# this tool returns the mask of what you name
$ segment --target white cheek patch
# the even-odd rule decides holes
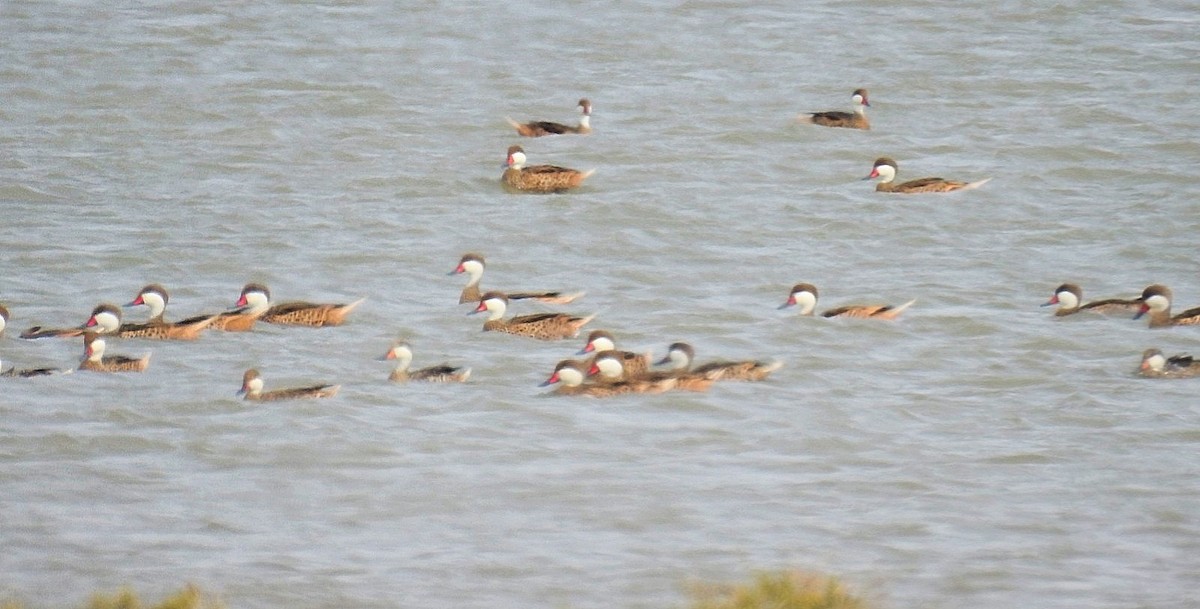
[[[611,378],[617,378],[621,376],[623,372],[623,367],[620,362],[612,358],[603,358],[597,361],[597,366],[603,376]]]
[[[816,298],[811,292],[805,291],[801,291],[793,294],[793,298],[800,309],[801,314],[807,314],[812,312],[816,304]]]
[[[95,315],[96,325],[100,327],[103,331],[108,332],[116,331],[119,327],[120,323],[116,315],[108,312],[102,312]]]
[[[1157,312],[1166,310],[1170,305],[1170,300],[1161,295],[1154,295],[1145,300],[1146,305],[1153,311]]]
[[[575,386],[580,385],[583,381],[583,376],[577,369],[569,367],[564,367],[558,371],[558,378],[561,383],[567,386]]]
[[[1056,293],[1059,303],[1060,308],[1069,309],[1073,309],[1079,306],[1079,299],[1071,292],[1064,291]]]
[[[673,368],[678,369],[686,369],[690,364],[690,360],[687,354],[680,350],[672,350],[668,356]]]
[[[1147,363],[1152,370],[1159,372],[1161,372],[1165,366],[1166,360],[1164,356],[1160,354],[1156,354],[1147,359]]]
[[[264,381],[260,378],[254,378],[247,384],[248,392],[253,393],[258,393],[262,391],[264,386]]]
[[[600,352],[615,349],[615,343],[606,337],[597,337],[592,343],[593,350],[596,352]]]
[[[146,292],[141,295],[142,301],[150,310],[152,316],[162,313],[165,309],[165,302],[159,293],[152,292]]]
[[[462,267],[467,274],[472,278],[476,278],[483,273],[483,265],[475,260],[469,260],[462,263]]]
[[[884,182],[891,182],[895,177],[895,170],[889,165],[881,165],[874,168],[880,180]]]
[[[853,103],[857,105],[862,105],[863,103],[863,98],[860,94],[856,94],[852,96]]]

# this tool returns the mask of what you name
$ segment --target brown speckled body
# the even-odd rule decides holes
[[[912,194],[923,193],[941,193],[977,187],[987,182],[991,178],[973,182],[968,182],[949,180],[938,177],[928,177],[901,183],[897,183],[893,180],[898,172],[898,164],[893,160],[886,157],[880,157],[875,161],[872,171],[865,179],[882,178],[875,188],[877,192]]]
[[[1124,315],[1137,313],[1142,305],[1138,299],[1105,299],[1082,304],[1082,288],[1076,284],[1070,283],[1064,283],[1057,288],[1052,296],[1043,306],[1059,305],[1056,309],[1054,314],[1057,318],[1084,312]]]
[[[594,397],[607,397],[635,393],[661,393],[676,388],[676,378],[668,378],[657,380],[618,381],[605,383],[585,383],[587,364],[574,360],[562,360],[556,366],[554,373],[541,385],[546,386],[554,384],[558,385],[551,395],[578,395]]]
[[[482,297],[479,305],[472,313],[489,311],[492,316],[483,325],[483,331],[502,332],[542,340],[556,340],[576,337],[582,327],[594,319],[594,315],[583,317],[574,316],[563,313],[543,313],[518,316],[506,319],[502,318],[507,308],[507,298],[502,292],[486,292]]]
[[[248,332],[252,330],[255,323],[262,316],[236,311],[230,311],[217,314],[209,327],[213,330],[231,332]]]
[[[326,398],[336,395],[341,385],[322,385],[266,391],[262,391],[262,381],[260,373],[253,368],[244,372],[242,388],[239,393],[244,393],[244,399],[252,401],[272,401],[302,399]]]
[[[1167,357],[1158,349],[1153,348],[1145,350],[1138,373],[1143,376],[1157,378],[1191,378],[1200,376],[1200,361],[1195,360],[1192,356],[1184,354]]]
[[[283,303],[271,306],[259,319],[263,322],[282,325],[294,325],[310,327],[338,326],[344,323],[346,317],[366,299],[360,299],[354,302],[346,304],[318,304],[298,301]]]
[[[573,169],[551,165],[542,165],[524,166],[524,150],[519,146],[511,146],[508,152],[508,166],[502,175],[502,183],[511,190],[538,193],[556,193],[578,188],[594,171],[583,172]]]
[[[719,373],[720,380],[745,381],[760,381],[765,379],[769,374],[782,366],[782,362],[775,361],[769,362],[752,360],[736,361],[713,361],[695,367],[691,365],[694,358],[694,349],[687,343],[678,342],[671,345],[668,350],[668,355],[661,360],[659,364],[675,363],[677,370],[693,372],[702,376],[708,376],[714,373]]]
[[[831,318],[840,317],[882,319],[890,320],[895,318],[917,301],[915,299],[898,306],[884,305],[848,305],[827,310],[821,313],[820,317]],[[785,308],[799,304],[797,298],[806,294],[811,295],[809,302],[805,303],[800,315],[813,315],[818,296],[817,288],[810,283],[800,283],[792,287],[787,300],[780,308]]]
[[[216,315],[212,315],[174,323],[153,322],[141,324],[129,323],[122,323],[115,335],[120,338],[136,338],[158,340],[194,340],[198,339],[202,331],[209,327],[216,319]]]
[[[1144,289],[1142,296],[1138,300],[1139,304],[1139,311],[1134,319],[1148,314],[1149,322],[1149,327],[1153,328],[1183,325],[1195,325],[1200,324],[1200,307],[1192,308],[1173,316],[1171,315],[1172,291],[1166,286],[1159,284],[1154,284]]]
[[[614,351],[607,351],[597,355],[588,371],[589,376],[596,379],[596,383],[631,382],[649,382],[653,383],[670,381],[674,382],[673,389],[698,392],[703,392],[709,389],[714,381],[720,378],[722,371],[710,371],[703,374],[685,371],[647,371],[635,376],[630,374],[620,365],[621,359]],[[615,367],[616,374],[606,373],[602,360],[615,361],[619,365]]]
[[[459,304],[470,302],[479,302],[482,298],[482,292],[479,286],[486,264],[482,254],[471,252],[462,256],[458,265],[450,274],[460,274],[467,273],[470,277],[469,281],[460,294]],[[508,292],[504,292],[510,301],[530,299],[551,304],[567,304],[583,296],[584,292],[538,291]]]
[[[867,90],[859,88],[852,93],[852,98],[855,98],[855,107],[853,112],[839,111],[816,112],[801,116],[799,121],[828,127],[849,128],[864,130],[870,130],[870,125],[865,113],[865,107],[869,106]]]
[[[587,134],[591,132],[589,117],[591,112],[591,103],[585,98],[579,100],[577,106],[581,108],[583,115],[578,125],[571,126],[549,121],[533,121],[525,123],[520,123],[510,118],[506,118],[510,125],[514,127],[519,135],[526,137],[538,137],[550,135],[569,134]]]
[[[117,372],[140,372],[147,369],[150,358],[150,353],[140,358],[133,358],[121,355],[104,355],[105,347],[105,341],[93,332],[88,332],[84,334],[85,355],[79,366],[80,370],[112,373]]]

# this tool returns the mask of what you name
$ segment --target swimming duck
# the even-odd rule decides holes
[[[169,326],[169,332],[177,334],[171,338],[188,339],[197,338],[201,330],[208,329],[227,331],[250,331],[258,317],[239,311],[228,311],[212,314],[198,315],[173,323],[165,322],[164,315],[166,306],[169,301],[169,295],[165,287],[160,284],[149,284],[141,289],[132,301],[124,306],[129,307],[145,305],[150,309],[149,324]],[[201,323],[208,319],[208,324]]]
[[[526,157],[522,146],[509,146],[505,172],[502,175],[502,183],[511,190],[544,193],[556,193],[579,187],[595,170],[589,170],[585,172],[553,165],[540,165],[526,166]]]
[[[195,340],[204,329],[212,323],[214,316],[204,316],[173,324],[152,321],[148,323],[123,323],[120,309],[114,305],[106,303],[96,306],[91,315],[83,326],[83,330],[105,335],[111,335],[120,338],[137,338],[159,340]]]
[[[547,135],[566,134],[587,134],[591,133],[590,118],[592,106],[588,99],[582,98],[577,105],[582,111],[578,126],[570,126],[555,122],[545,121],[534,121],[526,123],[519,123],[510,118],[506,117],[507,122],[515,128],[519,135],[526,137],[539,137]]]
[[[1142,303],[1135,299],[1106,299],[1082,304],[1082,288],[1076,284],[1070,283],[1064,283],[1056,289],[1052,296],[1043,306],[1059,305],[1055,311],[1055,316],[1059,317],[1073,314],[1084,311],[1105,314],[1120,314],[1137,313]]]
[[[675,381],[674,389],[699,392],[707,391],[711,386],[722,374],[721,370],[709,371],[703,374],[683,371],[650,371],[634,376],[627,374],[623,366],[623,360],[620,355],[612,351],[608,351],[597,354],[587,374],[595,377],[602,383],[645,381],[655,382],[670,379]]]
[[[244,394],[244,400],[263,401],[271,401],[297,399],[322,398],[335,396],[341,385],[321,385],[275,390],[267,392],[263,392],[263,380],[260,373],[255,369],[249,369],[244,373],[242,387],[237,394]]]
[[[133,358],[121,355],[105,355],[106,345],[105,339],[95,332],[87,331],[84,335],[84,357],[78,369],[100,372],[143,372],[149,365],[150,353],[140,358]]]
[[[1149,312],[1149,327],[1153,328],[1177,325],[1193,325],[1200,324],[1200,307],[1193,308],[1173,316],[1170,311],[1172,296],[1172,292],[1166,285],[1155,284],[1145,288],[1141,296],[1138,300],[1140,307],[1134,318],[1135,320]]]
[[[48,368],[18,369],[14,367],[4,370],[2,364],[0,364],[0,377],[16,377],[25,378],[57,374],[65,371],[55,368]]]
[[[489,316],[484,324],[483,330],[508,333],[543,340],[555,340],[575,337],[582,327],[594,319],[595,315],[579,317],[561,313],[542,313],[517,316],[507,319],[502,319],[506,312],[508,300],[504,293],[493,291],[484,293],[477,308],[468,314],[488,312]]]
[[[1144,352],[1139,372],[1142,376],[1166,378],[1188,378],[1200,375],[1200,361],[1196,361],[1192,356],[1183,354],[1167,357],[1158,349],[1152,347]]]
[[[899,169],[896,161],[886,157],[880,157],[874,163],[872,171],[862,180],[881,178],[874,189],[878,192],[907,193],[937,193],[976,188],[988,182],[991,178],[973,182],[952,181],[937,177],[930,177],[913,180],[897,184],[893,182]]]
[[[899,306],[881,305],[848,305],[824,311],[820,315],[827,318],[842,317],[882,319],[893,319],[917,301],[913,299]],[[818,296],[817,288],[810,283],[801,283],[793,286],[785,303],[779,307],[781,309],[797,305],[801,307],[800,315],[813,315]]]
[[[346,304],[319,304],[300,301],[287,302],[274,305],[270,305],[270,291],[265,285],[258,283],[248,283],[243,288],[236,306],[244,308],[244,312],[258,317],[262,322],[284,325],[295,325],[311,327],[337,326],[344,323],[346,316],[363,302],[365,298]]]
[[[390,348],[383,358],[385,360],[396,360],[396,364],[388,379],[394,382],[418,381],[437,382],[465,382],[471,374],[471,369],[466,367],[457,367],[446,364],[442,364],[411,371],[409,370],[413,357],[411,347],[407,342],[399,341]]]
[[[593,354],[591,358],[585,362],[585,368],[589,368],[599,354],[609,352],[617,354],[621,359],[623,368],[628,377],[633,378],[650,371],[651,363],[651,355],[647,353],[636,353],[629,351],[616,350],[615,339],[611,333],[605,330],[594,330],[588,334],[586,345],[576,354],[581,355]]]
[[[670,364],[674,370],[689,371],[703,375],[711,371],[720,371],[720,380],[755,381],[764,380],[769,374],[782,366],[782,362],[777,361],[767,362],[750,360],[740,361],[717,361],[709,362],[694,368],[691,367],[694,357],[694,349],[689,343],[677,342],[669,346],[667,355],[656,363],[660,365]]]
[[[466,273],[469,279],[467,284],[461,292],[459,303],[472,302],[479,302],[482,296],[479,286],[485,267],[485,261],[483,255],[476,253],[468,253],[463,255],[457,267],[449,274],[453,275]],[[527,292],[504,292],[510,301],[526,299],[532,299],[551,304],[567,304],[583,296],[584,292],[569,293],[560,291]]]
[[[633,393],[661,393],[675,388],[677,380],[671,377],[658,380],[644,380],[622,381],[600,384],[585,384],[587,366],[578,360],[562,360],[557,364],[553,373],[541,386],[559,385],[552,393],[556,395],[582,395],[594,397],[605,397]]]
[[[798,118],[798,122],[815,124],[830,127],[840,127],[867,130],[871,129],[864,109],[869,106],[867,89],[859,88],[852,93],[853,112],[837,111],[818,112],[801,114]]]

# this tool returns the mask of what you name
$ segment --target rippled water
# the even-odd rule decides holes
[[[93,590],[129,583],[151,596],[192,580],[238,607],[657,607],[681,605],[686,581],[741,579],[752,570],[795,567],[839,574],[885,607],[1191,607],[1200,602],[1200,497],[1196,476],[1200,421],[1196,383],[1143,380],[1132,373],[1144,348],[1200,351],[1199,331],[1104,318],[1056,320],[1039,306],[1062,281],[1082,283],[1087,297],[1134,296],[1153,281],[1174,287],[1178,310],[1200,304],[1196,246],[1200,125],[1193,110],[1200,15],[1191,3],[918,2],[899,6],[857,1],[795,5],[783,2],[558,2],[550,6],[188,1],[103,9],[84,3],[7,2],[0,6],[0,235],[5,259],[0,298],[14,313],[0,359],[23,366],[75,364],[82,350],[76,341],[20,341],[27,326],[79,324],[98,301],[127,302],[145,282],[171,288],[170,316],[230,307],[245,281],[265,281],[279,300],[367,301],[341,329],[263,328],[249,335],[210,333],[194,344],[112,341],[110,352],[154,355],[145,375],[76,374],[2,383],[0,397],[0,593],[46,607],[76,604]],[[700,357],[777,357],[787,363],[767,384],[720,384],[710,392],[597,400],[541,398],[537,384],[583,341],[546,344],[484,333],[456,302],[462,279],[445,275],[469,249],[489,256],[485,286],[587,290],[569,310],[592,314],[629,349],[662,351],[674,339],[694,342]],[[578,96],[594,101],[593,136],[521,140],[532,161],[598,169],[582,190],[565,196],[508,195],[497,184],[505,148],[517,141],[502,118],[572,120]],[[823,305],[919,299],[897,324],[809,319],[776,308],[799,280],[820,286]],[[414,343],[418,366],[446,359],[475,368],[466,386],[392,386],[378,357],[398,334]],[[902,178],[994,179],[979,191],[927,197],[884,196],[859,180],[881,154],[899,159]],[[262,368],[269,386],[338,381],[344,388],[335,400],[250,406],[235,397],[242,370]],[[845,108],[855,87],[871,89],[870,133],[794,125],[797,112]]]

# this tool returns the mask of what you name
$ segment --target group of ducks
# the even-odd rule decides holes
[[[243,288],[232,310],[196,316],[174,322],[165,321],[165,311],[169,298],[167,290],[159,284],[150,284],[141,289],[125,307],[147,306],[151,317],[145,322],[124,322],[120,307],[110,303],[98,304],[80,326],[61,328],[30,327],[19,335],[26,339],[83,337],[84,355],[77,369],[98,372],[141,372],[148,368],[151,356],[133,357],[106,353],[106,337],[159,340],[197,340],[204,330],[236,332],[250,332],[257,322],[314,327],[341,325],[349,314],[366,299],[362,299],[346,304],[321,304],[299,301],[271,304],[269,288],[259,283],[248,283]],[[328,397],[337,393],[339,385],[325,385],[264,393],[262,377],[256,369],[245,371],[241,392],[250,400],[284,399],[298,397]],[[12,369],[0,373],[5,376],[29,377],[68,372],[55,368]],[[9,311],[0,305],[0,334],[9,321]]]
[[[1059,286],[1044,306],[1057,306],[1055,315],[1061,317],[1083,312],[1122,315],[1131,315],[1134,320],[1148,315],[1148,326],[1154,328],[1187,325],[1200,325],[1200,305],[1172,316],[1171,312],[1172,292],[1169,287],[1159,284],[1147,286],[1139,298],[1133,299],[1112,298],[1083,303],[1082,290],[1077,284],[1066,283]],[[1139,372],[1143,376],[1159,378],[1184,378],[1200,376],[1200,361],[1195,361],[1192,356],[1184,354],[1167,357],[1158,348],[1144,350]]]
[[[508,147],[504,173],[501,180],[506,189],[519,192],[556,193],[578,188],[595,170],[584,171],[553,165],[526,165],[527,160],[524,149],[518,145]],[[990,180],[989,178],[972,182],[929,177],[898,183],[894,182],[899,171],[897,162],[889,157],[880,157],[874,162],[871,172],[863,180],[878,179],[875,191],[894,193],[921,193],[944,192],[977,188]],[[853,111],[827,111],[802,114],[797,122],[823,126],[869,130],[870,126],[864,110],[869,104],[867,89],[859,88],[852,93]],[[520,136],[529,137],[569,134],[587,134],[592,132],[590,122],[592,103],[584,97],[577,104],[582,113],[578,125],[572,126],[550,121],[534,121],[522,123],[506,118]]]

